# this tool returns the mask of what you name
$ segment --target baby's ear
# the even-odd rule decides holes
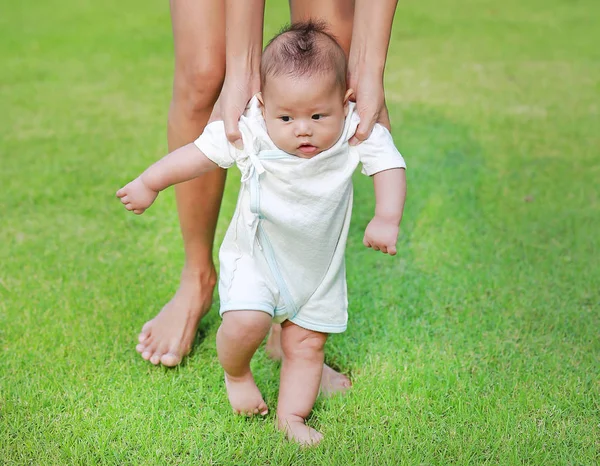
[[[354,93],[353,89],[348,89],[345,94],[343,103],[344,105],[344,111],[346,117],[348,115],[349,107],[349,102],[354,99]]]

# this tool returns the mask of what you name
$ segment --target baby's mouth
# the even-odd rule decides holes
[[[298,148],[301,153],[308,155],[313,154],[317,151],[317,147],[314,146],[310,144],[301,144]]]

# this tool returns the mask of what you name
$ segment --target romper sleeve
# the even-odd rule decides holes
[[[232,166],[238,159],[242,152],[227,140],[223,121],[214,121],[206,126],[203,133],[193,142],[209,159],[222,168],[226,169]]]
[[[371,176],[379,172],[396,168],[406,168],[405,162],[402,156],[395,146],[390,132],[383,126],[376,123],[371,134],[365,141],[356,146],[359,155],[359,159],[362,164],[362,173],[368,176]]]

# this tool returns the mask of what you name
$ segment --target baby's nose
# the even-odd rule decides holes
[[[309,136],[313,135],[311,130],[310,125],[304,122],[298,122],[295,129],[296,136],[300,137],[303,136]]]

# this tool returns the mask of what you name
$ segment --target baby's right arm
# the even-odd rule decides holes
[[[152,165],[134,180],[118,190],[116,194],[127,210],[132,211],[136,214],[142,214],[155,200],[159,192],[172,185],[193,179],[204,173],[217,168],[216,164],[209,159],[195,144],[191,143],[172,152]]]

